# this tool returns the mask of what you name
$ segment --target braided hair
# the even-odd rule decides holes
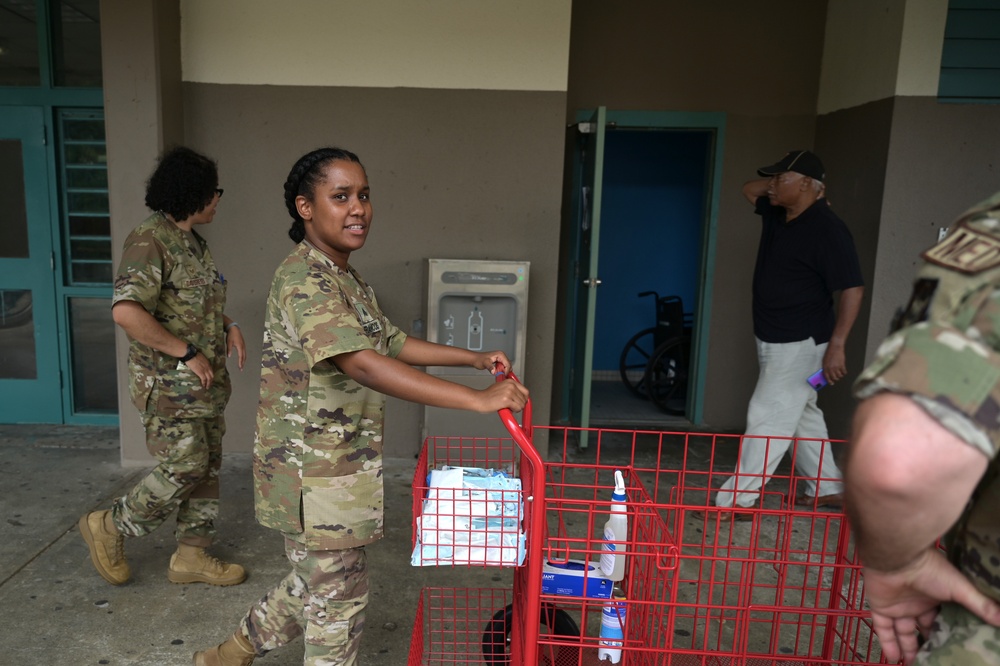
[[[310,200],[314,197],[316,185],[324,180],[323,169],[328,163],[340,160],[353,162],[363,166],[357,156],[353,153],[344,149],[329,147],[324,147],[310,152],[300,158],[291,169],[284,185],[285,203],[293,222],[288,232],[290,238],[296,243],[300,243],[305,237],[305,228],[304,221],[298,212],[296,201],[297,196],[303,196]]]

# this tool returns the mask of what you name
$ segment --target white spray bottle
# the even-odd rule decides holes
[[[604,527],[603,535],[602,554],[600,560],[600,569],[610,580],[619,581],[624,578],[625,568],[625,543],[628,537],[628,524],[627,509],[624,479],[621,470],[615,470],[615,486],[610,509],[611,513]]]

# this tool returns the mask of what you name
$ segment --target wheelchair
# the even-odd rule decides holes
[[[619,366],[621,379],[630,392],[638,397],[651,400],[661,411],[671,415],[681,415],[685,413],[689,369],[691,357],[691,334],[693,326],[693,313],[684,312],[682,299],[677,295],[661,296],[656,291],[646,291],[638,294],[640,298],[653,296],[655,300],[655,326],[641,330],[630,338],[621,352]]]

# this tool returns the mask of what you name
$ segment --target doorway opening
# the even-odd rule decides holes
[[[591,425],[684,429],[701,422],[708,314],[710,309],[723,124],[722,115],[599,111],[581,113],[567,135],[567,188],[564,205],[560,300],[564,317],[560,422],[586,427]],[[647,351],[623,358],[636,334],[665,325],[662,315],[666,310],[685,313],[683,329],[677,325],[668,336],[679,336],[686,341],[673,347],[684,353],[654,354],[663,341],[662,329],[643,338]],[[665,385],[672,400],[661,400]],[[648,359],[646,378],[641,378]]]

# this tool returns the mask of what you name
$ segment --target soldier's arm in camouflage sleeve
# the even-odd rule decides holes
[[[495,363],[500,363],[504,372],[509,372],[511,364],[505,353],[501,351],[477,352],[462,348],[430,342],[416,338],[407,338],[398,357],[402,361],[411,365],[424,366],[465,366],[483,370],[493,371]]]
[[[884,655],[891,664],[901,658],[909,664],[918,649],[917,632],[928,634],[941,602],[955,602],[967,607],[989,623],[1000,625],[1000,606],[984,595],[935,548],[935,542],[959,518],[987,465],[987,458],[943,426],[909,397],[884,392],[865,401],[857,411],[845,471],[848,510],[864,569],[866,596]]]
[[[113,305],[112,314],[114,321],[133,339],[146,346],[169,355],[180,358],[186,354],[187,342],[179,339],[167,330],[141,305],[134,301],[121,300]],[[185,362],[186,366],[199,377],[202,386],[207,389],[213,383],[214,371],[211,364],[205,355],[200,351],[195,357]]]
[[[508,381],[492,384],[484,390],[478,390],[439,378],[412,367],[402,360],[383,356],[371,349],[337,355],[334,359],[335,364],[356,382],[390,396],[429,406],[460,409],[482,413],[494,412],[503,409],[522,410],[528,395],[527,389],[517,382]],[[413,340],[409,337],[403,347],[404,351]],[[402,350],[400,356],[406,356]]]
[[[185,356],[187,342],[179,339],[168,331],[138,302],[126,300],[116,302],[111,310],[114,322],[124,330],[128,336],[146,346],[171,356],[180,357]]]

